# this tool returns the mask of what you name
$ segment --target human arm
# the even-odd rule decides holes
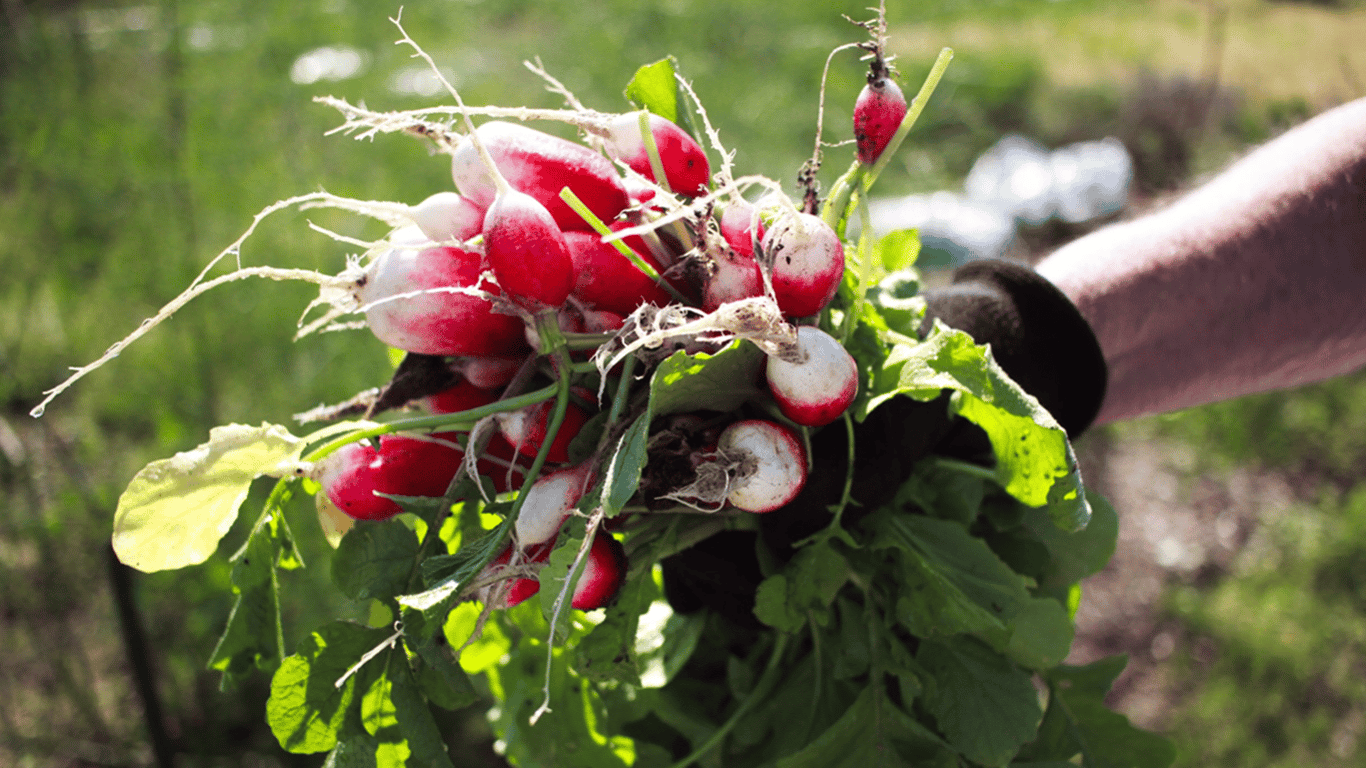
[[[1366,364],[1366,98],[1328,111],[1257,149],[1205,185],[1158,212],[1100,230],[1066,245],[1042,261],[1036,269],[1072,300],[1095,332],[1108,368],[1108,386],[1096,424],[1160,413],[1258,392],[1300,385],[1349,372]]]

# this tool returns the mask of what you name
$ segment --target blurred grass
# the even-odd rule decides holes
[[[440,96],[393,92],[392,83],[423,81],[381,6],[353,1],[3,3],[0,51],[0,319],[0,482],[7,513],[0,518],[0,762],[21,765],[141,765],[149,759],[140,715],[117,644],[102,560],[115,498],[144,463],[196,445],[217,423],[272,421],[381,383],[389,370],[383,348],[363,331],[290,341],[312,287],[266,283],[227,286],[200,299],[58,400],[40,423],[25,414],[71,367],[91,360],[177,293],[267,204],[320,187],[341,195],[412,202],[450,186],[447,165],[418,142],[396,135],[363,142],[322,135],[340,120],[310,99],[326,93],[386,110],[444,102]],[[883,184],[885,193],[957,187],[974,157],[1008,131],[1026,132],[1050,144],[1117,134],[1140,154],[1142,191],[1155,194],[1220,165],[1232,153],[1361,90],[1366,9],[1358,3],[1339,9],[1238,0],[1212,5],[1178,2],[900,0],[887,8],[903,86],[913,92],[940,46],[959,52],[942,87]],[[827,51],[858,36],[838,14],[866,17],[863,0],[832,3],[434,0],[404,9],[404,24],[472,103],[560,106],[520,62],[536,56],[591,108],[622,109],[621,90],[637,66],[673,53],[743,169],[790,182],[812,146],[817,87]],[[261,716],[266,681],[226,695],[203,668],[231,605],[222,551],[203,566],[137,580],[171,727],[186,765],[297,764],[275,746]],[[1231,461],[1300,467],[1347,489],[1358,483],[1366,448],[1355,425],[1366,419],[1359,377],[1296,392],[1268,395],[1170,417],[1160,427]],[[268,219],[242,251],[242,263],[339,271],[349,250],[307,229],[306,220],[364,238],[383,234],[375,224],[318,211]],[[1246,670],[1219,666],[1201,672],[1209,696],[1196,703],[1190,733],[1217,727],[1229,745],[1259,743],[1257,723],[1293,705],[1295,687],[1321,678],[1301,663],[1276,677],[1285,695],[1255,712],[1232,708]],[[312,567],[286,576],[288,639],[339,613],[365,617],[365,609],[330,596],[326,550],[305,502],[292,516]],[[1201,596],[1181,614],[1233,648],[1242,641],[1210,612],[1244,610],[1291,588],[1255,562],[1228,592]],[[349,46],[364,65],[349,79],[296,85],[289,74],[299,55],[322,46]],[[860,67],[847,52],[831,68],[826,139],[848,138],[847,109],[863,80]],[[1224,25],[1218,108],[1208,122],[1191,123],[1219,23]],[[1362,613],[1341,580],[1313,590],[1319,605]],[[1327,549],[1294,549],[1308,571],[1338,562]],[[1362,505],[1351,495],[1313,510],[1329,522]],[[849,149],[830,149],[828,168],[842,170]],[[1255,665],[1275,650],[1255,643],[1245,655]],[[240,542],[241,526],[224,541],[224,553]],[[1288,618],[1315,627],[1313,610]]]

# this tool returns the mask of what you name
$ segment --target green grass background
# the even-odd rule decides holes
[[[6,0],[0,12],[0,500],[0,763],[24,766],[143,765],[151,758],[110,606],[104,559],[114,501],[130,477],[148,461],[195,446],[216,423],[273,421],[383,382],[390,368],[384,349],[364,331],[290,340],[312,287],[261,281],[229,286],[203,297],[56,401],[42,421],[26,415],[44,391],[99,354],[181,290],[265,205],[320,188],[345,196],[413,202],[450,186],[447,164],[416,140],[396,135],[363,142],[323,134],[340,120],[311,98],[330,94],[381,109],[413,108],[445,100],[391,92],[390,83],[415,62],[388,20],[398,7],[355,0],[119,3]],[[1048,144],[1119,134],[1137,155],[1140,204],[1218,168],[1239,152],[1332,104],[1366,94],[1363,4],[1065,0],[893,0],[887,9],[903,87],[913,92],[942,45],[959,53],[923,120],[882,182],[884,193],[956,188],[976,155],[1009,131],[1025,132]],[[1173,591],[1170,612],[1220,649],[1213,659],[1173,658],[1193,683],[1170,727],[1186,765],[1357,765],[1366,751],[1337,735],[1366,708],[1360,680],[1366,631],[1366,495],[1359,489],[1366,453],[1366,393],[1358,376],[1292,392],[1261,396],[1156,419],[1135,427],[1195,446],[1205,473],[1252,465],[1299,473],[1314,498],[1265,527],[1265,544],[1232,578]],[[865,2],[427,0],[404,7],[403,22],[471,103],[560,106],[521,62],[536,56],[591,108],[624,109],[621,90],[638,65],[676,55],[744,173],[763,173],[788,183],[811,150],[821,69],[831,48],[859,37],[840,13],[866,19]],[[185,765],[316,765],[281,753],[263,724],[264,681],[225,693],[204,666],[231,605],[225,555],[202,566],[136,580],[170,726]],[[242,263],[339,271],[348,249],[308,230],[308,220],[360,237],[382,234],[375,224],[318,210],[272,216],[241,250]],[[330,595],[325,544],[306,509],[294,518],[312,567],[287,575],[287,639],[335,615],[364,616],[365,609]],[[289,78],[296,57],[327,44],[353,47],[366,64],[354,78],[300,85]],[[832,65],[827,96],[827,140],[848,139],[848,112],[863,75],[855,56],[845,52]],[[1043,249],[1078,232],[1055,227],[1027,233],[1030,245]],[[478,722],[455,717],[445,724],[454,739],[482,740]],[[1233,618],[1274,615],[1290,634]],[[847,165],[846,148],[826,150],[832,171]],[[488,764],[487,747],[467,754],[470,765]]]

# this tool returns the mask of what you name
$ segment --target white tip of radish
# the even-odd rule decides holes
[[[756,513],[766,513],[786,505],[799,493],[805,482],[807,474],[806,453],[801,441],[791,430],[781,425],[763,420],[743,420],[735,423],[723,431],[718,441],[718,453],[728,461],[739,461],[739,467],[732,479],[727,500],[737,508]]]
[[[515,523],[517,542],[524,548],[546,542],[555,537],[564,521],[583,495],[590,478],[591,466],[584,465],[548,474],[535,482],[530,489]]]
[[[485,212],[483,208],[455,192],[446,191],[434,194],[408,210],[409,216],[426,237],[436,243],[462,242],[475,236],[481,232]]]
[[[836,293],[843,275],[845,262],[843,246],[834,230],[820,218],[811,214],[799,213],[774,222],[764,236],[763,251],[773,259],[772,282],[776,299],[784,314],[790,317],[806,317],[820,312]]]
[[[814,427],[828,424],[843,414],[856,396],[858,387],[858,369],[853,357],[832,336],[813,326],[801,326],[797,330],[798,362],[790,362],[777,356],[768,357],[766,367],[768,386],[784,415],[801,425]]]

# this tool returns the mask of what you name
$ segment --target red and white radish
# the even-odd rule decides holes
[[[560,198],[560,192],[566,185],[603,222],[612,222],[629,204],[629,197],[616,169],[606,157],[583,145],[520,124],[490,120],[475,131],[500,171],[512,187],[533,197],[547,209],[559,228],[565,230],[588,230],[592,227]],[[499,194],[472,141],[466,136],[452,152],[452,176],[459,192],[476,204],[488,208]]]
[[[627,563],[624,548],[612,535],[604,531],[598,531],[589,550],[583,572],[575,586],[571,601],[571,607],[585,611],[604,607],[615,597],[625,580],[627,573]]]
[[[692,198],[705,193],[710,176],[709,162],[703,148],[682,128],[658,114],[646,112],[650,134],[656,146],[669,190]],[[609,155],[619,160],[641,175],[657,183],[640,126],[640,111],[617,116],[609,123],[605,147]]]
[[[717,453],[725,462],[736,466],[731,477],[727,501],[737,508],[756,513],[771,512],[789,503],[803,487],[807,476],[807,456],[801,440],[790,428],[767,420],[752,419],[735,422],[722,432],[717,444]]]
[[[702,308],[708,312],[712,312],[725,303],[764,295],[763,279],[758,262],[753,257],[740,254],[729,248],[722,248],[715,256],[712,269],[705,279],[702,291]]]
[[[621,315],[628,315],[642,304],[647,303],[662,307],[671,302],[671,296],[649,276],[638,268],[612,244],[603,242],[601,236],[592,232],[565,232],[564,236],[576,273],[576,281],[572,294],[595,307]],[[660,270],[647,251],[635,250],[642,260]]]
[[[502,436],[521,454],[530,457],[536,456],[545,440],[549,422],[554,408],[554,402],[547,401],[513,411],[497,414],[495,418]],[[552,441],[546,460],[552,463],[563,463],[569,460],[568,447],[579,430],[588,419],[588,414],[571,400],[559,430]]]
[[[593,465],[583,464],[545,475],[537,480],[528,491],[515,523],[516,541],[524,548],[550,541],[555,537],[563,523],[591,484],[593,473]]]
[[[498,394],[492,390],[476,387],[467,380],[462,380],[456,384],[444,390],[422,398],[422,405],[430,412],[436,414],[457,413],[493,403],[498,399]]]
[[[414,227],[400,229],[391,238],[396,246],[380,254],[371,264],[357,286],[356,299],[364,308],[368,326],[380,341],[404,351],[433,355],[500,355],[523,347],[523,323],[516,317],[495,313],[489,299],[459,291],[475,289],[498,296],[498,287],[481,280],[483,256],[478,252],[456,247],[420,247],[429,239]]]
[[[759,207],[743,198],[739,198],[727,204],[720,217],[719,224],[721,235],[737,253],[751,258],[754,254],[756,244],[762,241],[765,231],[764,223],[759,215]]]
[[[483,229],[485,256],[503,291],[525,308],[533,312],[544,308],[561,306],[576,283],[573,262],[561,231],[544,206],[529,195],[505,186],[487,210]]]
[[[381,437],[378,449],[366,444],[354,443],[342,447],[322,461],[315,470],[316,478],[329,499],[339,509],[355,519],[374,520],[388,519],[402,511],[398,503],[375,494],[436,497],[443,495],[463,462],[463,450],[454,443],[458,433],[437,433],[426,438],[394,434]]]
[[[609,533],[598,531],[590,547],[582,572],[571,597],[571,607],[580,610],[592,610],[606,606],[616,595],[624,582],[627,571],[625,553],[621,544]],[[505,602],[493,607],[510,608],[523,602],[539,592],[540,582],[533,578],[517,578],[509,585]],[[524,562],[543,563],[549,558],[554,544],[546,543],[523,550]],[[491,564],[490,568],[507,565],[511,560],[513,550],[510,545]],[[480,598],[487,601],[492,593],[492,588],[484,588]]]
[[[843,277],[845,262],[843,246],[836,232],[818,216],[798,212],[785,215],[773,222],[765,234],[761,245],[765,256],[772,259],[772,285],[779,308],[789,317],[806,317],[820,312],[834,296]]]
[[[524,362],[524,358],[517,356],[473,356],[464,358],[457,363],[460,372],[470,384],[481,389],[492,389],[505,386],[512,380]]]
[[[434,194],[408,210],[408,215],[426,237],[437,243],[462,242],[473,237],[481,232],[485,213],[485,209],[457,193],[447,191]]]
[[[871,165],[877,161],[898,129],[907,112],[907,102],[899,86],[884,74],[885,68],[874,67],[869,75],[867,83],[858,96],[853,112],[853,126],[859,162]]]
[[[858,370],[854,359],[834,337],[813,326],[802,326],[797,329],[796,363],[775,355],[768,356],[766,370],[768,386],[784,415],[797,424],[813,427],[829,424],[845,412],[856,396],[858,389]]]

